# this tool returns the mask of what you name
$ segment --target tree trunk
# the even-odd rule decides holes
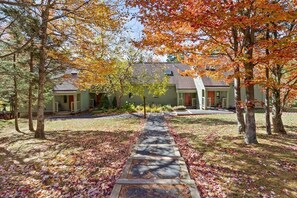
[[[13,60],[14,76],[14,104],[14,114],[15,126],[15,130],[19,132],[20,132],[18,121],[18,116],[19,112],[18,105],[18,88],[17,83],[16,66],[16,54],[13,54]]]
[[[40,49],[40,53],[39,74],[39,78],[38,83],[39,87],[38,90],[37,119],[37,128],[35,132],[35,138],[45,139],[44,126],[44,106],[45,108],[44,101],[44,93],[46,77],[46,72],[45,68],[47,56],[46,50],[47,38],[48,16],[49,18],[49,7],[50,1],[48,1],[48,5],[42,13],[42,23],[40,33],[40,38],[41,42]]]
[[[273,106],[272,111],[273,117],[272,115],[273,131],[274,133],[278,133],[285,134],[287,133],[284,127],[282,119],[282,110],[281,105],[280,90],[274,89],[273,92]]]
[[[270,113],[270,105],[269,90],[269,85],[266,85],[265,96],[265,109],[266,127],[266,131],[268,135],[271,135],[271,130]],[[269,63],[267,67],[266,65],[265,72],[266,78],[266,82],[269,82],[270,79],[269,74]],[[269,29],[267,29],[266,34],[266,40],[269,41],[270,37],[270,33]],[[266,55],[269,55],[270,53],[269,49],[267,47],[266,49]],[[267,28],[269,28],[269,24],[267,24]]]
[[[246,76],[245,80],[246,88],[246,122],[245,139],[245,143],[248,144],[257,143],[256,132],[255,111],[254,113],[255,108],[254,91],[254,86],[252,82],[253,78],[253,68],[252,63],[247,63],[245,64],[246,70]]]
[[[28,93],[28,113],[29,129],[30,131],[34,131],[33,118],[32,112],[33,98],[33,80],[31,78],[33,77],[30,77]],[[30,60],[29,64],[30,68],[30,74],[33,74],[33,43],[32,41],[32,46],[31,50],[32,50],[30,53]]]
[[[144,95],[143,97],[144,111],[144,118],[147,118],[147,116],[146,113],[147,115],[146,108],[146,97]]]
[[[245,78],[244,81],[246,88],[246,126],[244,139],[246,144],[258,143],[256,136],[256,131],[255,112],[255,108],[254,87],[254,64],[252,61],[253,57],[253,53],[254,43],[256,38],[255,35],[255,31],[252,26],[247,28],[243,30],[244,36],[245,55],[247,59],[244,63],[245,74]]]
[[[271,130],[270,113],[270,105],[269,92],[269,88],[267,85],[265,92],[266,90],[265,97],[265,110],[266,126],[266,131],[268,135],[271,135]],[[269,81],[269,69],[267,68],[265,69],[266,75],[266,80]]]
[[[242,103],[241,98],[241,92],[240,81],[240,77],[238,76],[237,75],[234,79],[234,92],[236,107],[236,114],[237,118],[238,130],[239,134],[244,133],[245,131],[245,125],[243,113],[243,109],[240,107],[242,106],[241,103]],[[239,72],[239,67],[236,67],[235,70],[235,74],[236,76]]]
[[[254,102],[254,85],[250,85],[246,87],[246,95],[247,99],[246,104],[247,102],[246,113],[246,123],[245,138],[245,142],[246,144],[259,143],[257,142],[256,133],[256,125],[255,121]]]
[[[120,96],[116,96],[117,104],[117,109],[120,109],[122,105],[122,101],[121,101],[123,96],[121,94]]]

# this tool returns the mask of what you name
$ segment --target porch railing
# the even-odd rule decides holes
[[[55,102],[54,108],[54,112],[59,112],[59,103],[57,102]]]

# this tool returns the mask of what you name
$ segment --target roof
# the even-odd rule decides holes
[[[190,70],[191,68],[190,66],[180,63],[136,63],[138,64],[134,64],[134,71],[136,71],[133,75],[137,75],[137,68],[143,68],[143,66],[146,70],[146,73],[152,74],[156,72],[162,72],[165,76],[165,72],[168,72],[168,70],[172,71],[173,75],[174,76],[168,76],[170,77],[169,82],[169,84],[174,85],[176,85],[176,89],[181,90],[186,90],[184,89],[191,90],[196,90],[196,86],[195,85],[194,80],[192,77],[182,76],[178,73],[178,70],[184,71],[185,70]]]
[[[58,84],[55,85],[53,90],[57,92],[66,91],[77,91],[78,89],[78,88],[75,84],[76,79],[77,81],[77,74],[80,72],[76,69],[68,68],[62,76],[61,74],[61,78],[63,78],[64,75],[69,75],[71,76],[64,79]]]
[[[205,87],[229,87],[229,86],[226,82],[222,81],[218,81],[206,76],[202,77],[202,80]]]

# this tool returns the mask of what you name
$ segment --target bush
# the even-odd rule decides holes
[[[110,105],[109,100],[107,96],[108,95],[103,94],[105,95],[102,95],[102,96],[99,103],[99,109],[106,109],[110,108]]]
[[[136,108],[137,111],[143,111],[144,108],[143,105],[137,105]]]
[[[148,104],[146,107],[146,112],[151,112],[151,108]]]
[[[152,105],[151,106],[151,112],[153,112],[158,113],[162,111],[162,107],[160,105],[156,105],[154,104]]]
[[[295,99],[292,103],[292,107],[297,107],[297,99]]]
[[[122,109],[123,109],[129,112],[137,112],[135,105],[132,103],[130,103],[126,101],[127,102],[123,105]]]
[[[162,106],[162,111],[166,111],[171,112],[173,111],[173,109],[171,105],[166,105]]]
[[[184,106],[177,106],[173,107],[173,110],[178,111],[185,111],[186,109],[186,107]]]
[[[112,101],[112,106],[113,108],[117,108],[117,101],[115,96]]]

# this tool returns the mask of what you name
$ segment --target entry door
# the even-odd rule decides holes
[[[185,106],[192,106],[191,95],[190,93],[185,93]]]
[[[71,103],[74,102],[74,96],[73,95],[69,95],[69,110],[71,110]]]
[[[210,106],[214,106],[215,102],[215,91],[208,91],[208,96],[206,97],[210,98],[211,102],[212,103],[208,105]]]

